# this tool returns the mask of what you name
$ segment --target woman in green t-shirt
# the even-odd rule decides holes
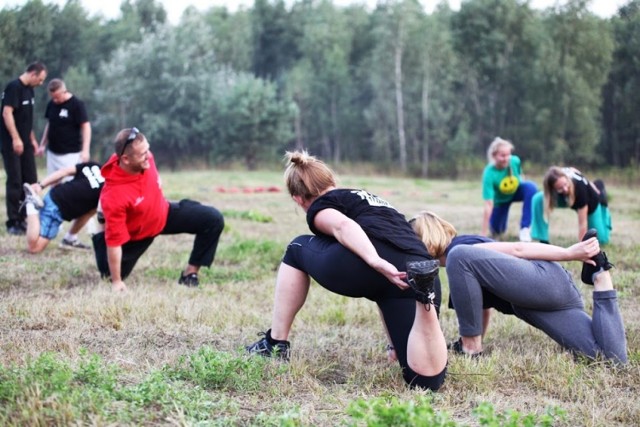
[[[488,164],[484,169],[482,181],[482,192],[484,203],[484,207],[482,227],[482,235],[497,239],[506,231],[509,209],[512,202],[523,202],[519,237],[520,241],[531,241],[530,231],[531,217],[531,201],[537,190],[536,184],[530,181],[525,181],[521,168],[521,162],[519,157],[512,154],[514,147],[512,143],[497,136],[490,145],[487,151]]]

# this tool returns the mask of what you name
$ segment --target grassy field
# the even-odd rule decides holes
[[[275,271],[288,240],[307,231],[304,212],[294,206],[285,192],[255,192],[259,187],[282,186],[281,173],[270,172],[194,171],[162,174],[165,192],[170,200],[187,197],[213,204],[225,214],[226,226],[213,268],[201,271],[201,288],[189,289],[176,285],[179,272],[186,262],[193,238],[189,236],[161,236],[156,240],[127,281],[130,291],[125,294],[113,294],[108,283],[99,280],[92,252],[63,252],[55,242],[42,255],[27,255],[23,238],[10,236],[0,227],[0,425],[392,425],[552,425],[583,426],[640,425],[640,320],[638,283],[640,260],[640,193],[634,188],[610,185],[614,231],[607,253],[616,266],[613,275],[626,325],[630,362],[625,368],[574,360],[546,336],[513,317],[496,314],[485,342],[485,357],[474,359],[450,355],[448,381],[439,393],[407,390],[397,366],[386,361],[384,336],[375,305],[369,301],[341,298],[313,284],[307,303],[296,319],[291,336],[292,360],[287,364],[243,356],[243,346],[258,339],[257,333],[269,328]],[[427,207],[452,221],[462,233],[479,233],[482,206],[478,181],[433,181],[341,174],[342,186],[365,188],[385,198],[407,216]],[[573,210],[557,210],[550,230],[555,244],[571,244],[577,236],[577,219]],[[448,341],[458,337],[455,313],[443,307],[440,321]],[[510,219],[509,238],[516,239],[520,205],[515,205]],[[580,284],[588,312],[591,308],[591,288]],[[0,199],[4,223],[4,173],[0,179]],[[566,266],[578,280],[580,264],[569,262]],[[446,274],[441,272],[446,296]]]

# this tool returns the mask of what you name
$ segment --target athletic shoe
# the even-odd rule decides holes
[[[407,277],[407,281],[410,286],[415,292],[417,301],[428,306],[434,304],[435,294],[434,284],[439,270],[439,260],[425,260],[423,261],[411,261],[406,263]]]
[[[482,356],[483,352],[479,352],[471,354],[471,353],[464,352],[462,343],[462,339],[461,336],[458,340],[451,342],[447,345],[447,348],[457,354],[469,356],[472,358],[477,358]]]
[[[522,242],[531,242],[532,240],[529,227],[524,227],[520,229],[519,236],[519,240]]]
[[[605,251],[601,251],[591,259],[596,262],[596,265],[592,265],[587,263],[583,263],[581,274],[581,279],[585,284],[592,285],[594,284],[593,279],[593,274],[602,271],[607,271],[615,266],[609,262],[606,255]],[[597,229],[589,229],[585,234],[582,240],[583,242],[593,237],[597,237]]]
[[[59,248],[67,250],[73,250],[77,249],[84,250],[88,250],[92,247],[81,242],[77,239],[73,241],[63,238],[59,245]]]
[[[30,184],[24,182],[23,189],[25,194],[25,198],[20,208],[22,209],[23,206],[28,203],[33,203],[33,204],[37,210],[44,208],[44,203],[40,196],[34,191]]]
[[[199,285],[198,273],[192,273],[185,275],[181,273],[178,283],[180,285],[184,285],[188,287],[198,287]]]
[[[271,337],[271,328],[268,331],[257,334],[263,336],[260,340],[250,345],[245,347],[246,351],[251,354],[256,354],[265,357],[273,357],[288,361],[290,357],[290,345],[289,341],[281,340],[276,340]]]
[[[17,225],[12,225],[7,228],[7,233],[10,235],[21,236],[26,234],[26,231],[21,227]]]

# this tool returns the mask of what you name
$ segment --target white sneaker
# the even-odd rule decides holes
[[[529,227],[523,227],[525,228],[521,228],[519,234],[519,240],[522,242],[531,242],[532,240]]]
[[[33,189],[30,184],[24,182],[23,189],[25,194],[25,198],[23,204],[30,203],[34,205],[36,209],[41,210],[44,206],[44,202],[40,197]]]
[[[92,247],[81,242],[77,239],[73,241],[68,240],[65,238],[63,238],[59,245],[59,248],[67,250],[75,249],[88,250]]]

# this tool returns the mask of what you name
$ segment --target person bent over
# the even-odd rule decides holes
[[[249,353],[270,357],[289,358],[289,335],[295,316],[305,303],[312,278],[329,291],[352,298],[366,298],[376,303],[396,358],[401,367],[405,382],[412,387],[434,390],[440,389],[446,375],[447,357],[446,343],[439,323],[438,312],[441,297],[437,261],[433,260],[402,214],[386,201],[364,190],[337,188],[334,174],[325,163],[306,153],[298,152],[287,153],[288,166],[285,173],[287,188],[294,202],[306,212],[308,226],[313,234],[295,237],[288,246],[277,274],[271,326],[260,340],[246,347]]]
[[[73,221],[72,225],[59,246],[64,249],[91,249],[78,240],[77,234],[96,211],[101,190],[104,184],[99,164],[95,162],[86,162],[64,168],[49,175],[39,182],[31,184],[24,184],[27,229],[26,234],[28,251],[33,254],[42,252],[57,235],[63,221]],[[44,187],[54,186],[42,200],[39,195]],[[70,181],[59,184],[65,177],[73,177]]]

